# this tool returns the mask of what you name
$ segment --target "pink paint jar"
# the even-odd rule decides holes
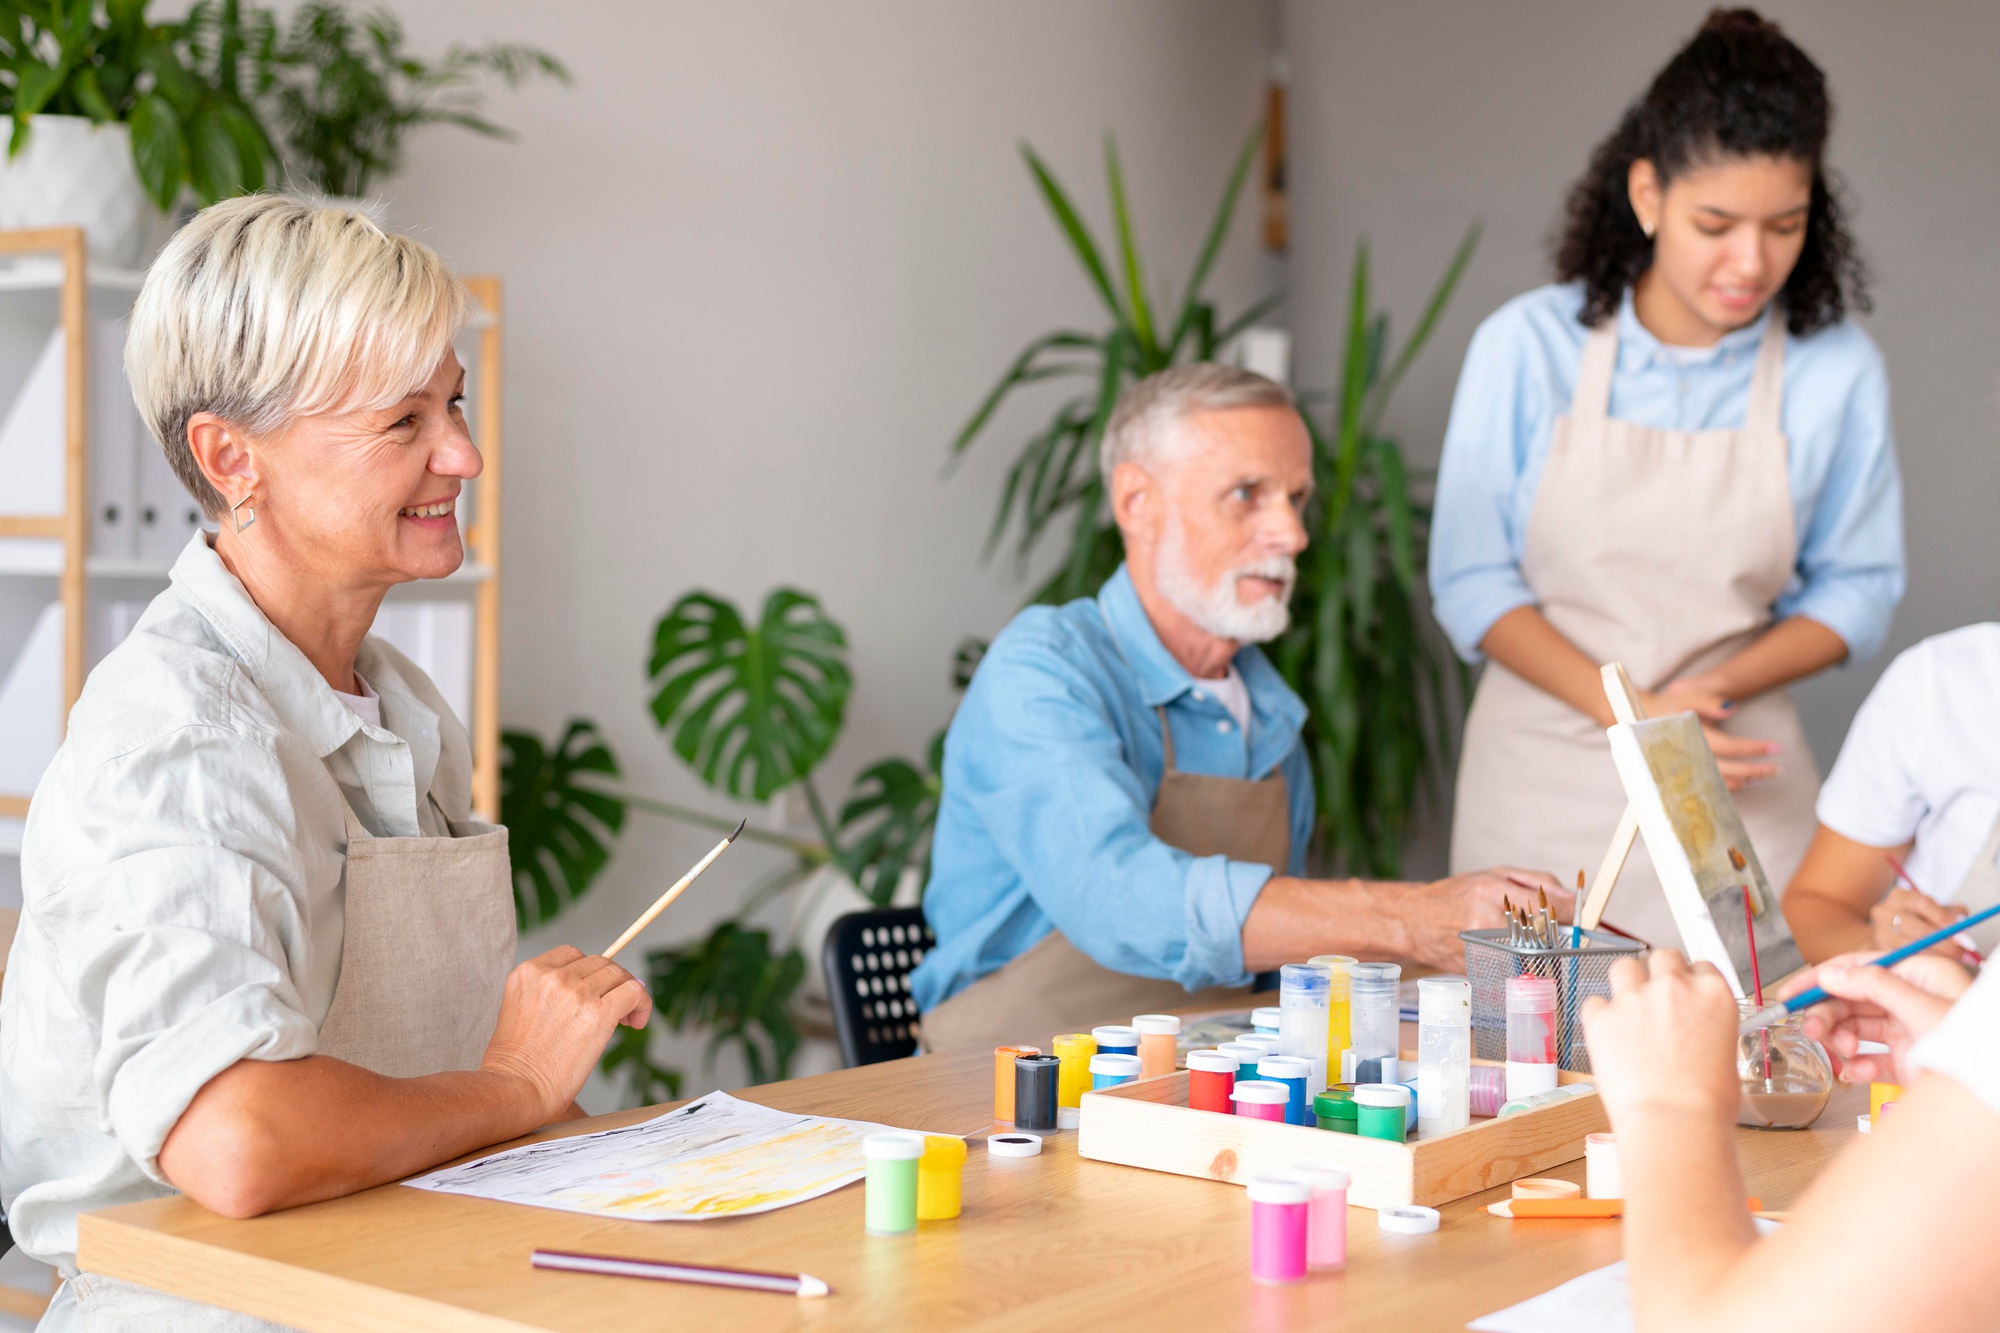
[[[1132,1025],[1139,1033],[1139,1055],[1143,1070],[1141,1077],[1148,1078],[1173,1073],[1178,1063],[1178,1037],[1182,1021],[1175,1015],[1145,1014],[1134,1017]]]
[[[1230,1094],[1235,1085],[1239,1064],[1235,1056],[1215,1050],[1191,1051],[1187,1058],[1189,1073],[1188,1105],[1192,1109],[1228,1114],[1232,1110]]]
[[[1246,1190],[1251,1206],[1251,1276],[1256,1282],[1276,1284],[1298,1282],[1305,1277],[1307,1266],[1309,1189],[1305,1181],[1290,1177],[1262,1177],[1251,1179]]]
[[[1236,1115],[1283,1123],[1291,1091],[1282,1083],[1255,1080],[1240,1080],[1235,1082],[1229,1095]]]
[[[1347,1169],[1334,1166],[1313,1166],[1301,1168],[1293,1174],[1308,1187],[1306,1267],[1315,1271],[1342,1271],[1347,1263],[1347,1194],[1351,1176]]]

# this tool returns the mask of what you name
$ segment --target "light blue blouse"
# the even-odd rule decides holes
[[[1468,348],[1443,445],[1428,558],[1434,613],[1463,659],[1479,661],[1478,643],[1501,615],[1538,600],[1520,570],[1530,514],[1550,449],[1554,420],[1569,410],[1587,330],[1578,320],[1580,285],[1540,287],[1507,303],[1482,323]],[[1844,322],[1804,338],[1787,335],[1782,422],[1789,444],[1789,476],[1799,548],[1795,573],[1774,607],[1776,616],[1806,615],[1839,633],[1857,663],[1879,650],[1906,583],[1900,477],[1894,451],[1886,374],[1879,351],[1859,326]],[[1764,320],[1728,334],[1702,356],[1664,347],[1636,318],[1629,292],[1618,314],[1619,349],[1608,409],[1611,416],[1665,429],[1733,428],[1742,424]]]

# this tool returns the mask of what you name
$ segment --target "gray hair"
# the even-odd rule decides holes
[[[148,273],[133,310],[124,363],[137,407],[180,480],[213,519],[228,506],[203,475],[189,446],[188,423],[197,412],[211,412],[252,435],[269,434],[299,417],[388,407],[426,384],[467,318],[470,300],[464,284],[427,245],[383,230],[370,216],[275,193],[229,199],[205,209],[177,233]]]
[[[1297,407],[1293,396],[1283,385],[1252,371],[1216,363],[1194,363],[1161,370],[1131,386],[1120,397],[1107,424],[1100,447],[1100,472],[1107,480],[1120,462],[1142,462],[1156,454],[1168,425],[1196,413],[1255,407]]]

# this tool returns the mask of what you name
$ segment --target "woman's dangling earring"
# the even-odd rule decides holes
[[[251,495],[247,494],[230,506],[230,511],[236,532],[240,533],[256,522],[257,516],[254,508],[246,510],[244,506],[249,502]]]

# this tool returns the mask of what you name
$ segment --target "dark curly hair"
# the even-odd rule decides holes
[[[1555,250],[1557,278],[1584,284],[1581,322],[1595,327],[1616,313],[1626,288],[1651,265],[1653,247],[1630,205],[1628,179],[1633,161],[1650,159],[1664,184],[1692,167],[1749,155],[1788,158],[1811,164],[1813,175],[1804,248],[1782,291],[1789,330],[1800,337],[1839,322],[1849,308],[1869,310],[1864,268],[1846,226],[1838,186],[1821,163],[1833,112],[1824,74],[1777,26],[1751,9],[1713,9],[1697,33],[1658,74],[1642,99],[1628,108],[1615,132],[1594,149],[1587,172],[1572,186],[1566,205],[1566,224]]]

